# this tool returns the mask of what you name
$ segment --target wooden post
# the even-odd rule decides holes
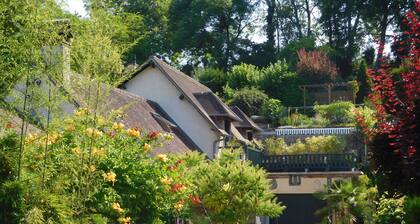
[[[328,84],[328,102],[330,105],[331,101],[331,84]]]

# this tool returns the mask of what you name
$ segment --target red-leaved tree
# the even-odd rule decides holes
[[[297,52],[299,61],[297,65],[297,71],[300,76],[308,83],[321,83],[330,82],[336,79],[338,73],[336,65],[331,61],[326,53],[318,51],[306,51],[305,49],[301,49]]]
[[[379,181],[384,190],[409,194],[420,194],[420,136],[419,127],[420,110],[419,106],[420,96],[420,24],[419,20],[420,6],[420,1],[416,1],[416,12],[411,11],[407,13],[403,21],[402,32],[396,37],[394,45],[394,53],[397,58],[382,60],[379,68],[374,70],[368,70],[368,75],[371,77],[373,86],[372,92],[369,96],[376,110],[377,125],[374,130],[365,130],[365,134],[367,134],[370,141],[371,153],[371,160],[377,172]],[[364,127],[363,119],[358,119],[361,127]]]

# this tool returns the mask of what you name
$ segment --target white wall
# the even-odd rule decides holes
[[[133,78],[129,82],[125,84],[127,91],[136,94],[159,104],[174,121],[194,142],[202,150],[211,158],[213,158],[213,146],[215,140],[219,139],[218,133],[211,129],[212,127],[207,120],[202,117],[202,116],[187,99],[179,99],[181,92],[173,85],[169,79],[156,68],[149,67]]]

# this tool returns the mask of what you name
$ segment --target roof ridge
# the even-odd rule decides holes
[[[167,68],[173,71],[179,75],[182,78],[187,80],[195,85],[199,86],[205,89],[209,92],[213,92],[209,88],[201,83],[197,80],[187,75],[181,71],[175,68],[164,61],[155,56],[153,56],[153,60],[157,61],[162,64]]]

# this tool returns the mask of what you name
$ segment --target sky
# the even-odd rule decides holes
[[[87,13],[84,7],[84,5],[83,0],[65,0],[64,3],[65,4],[64,7],[65,10],[75,14],[77,14],[83,17],[86,17],[87,15]]]

